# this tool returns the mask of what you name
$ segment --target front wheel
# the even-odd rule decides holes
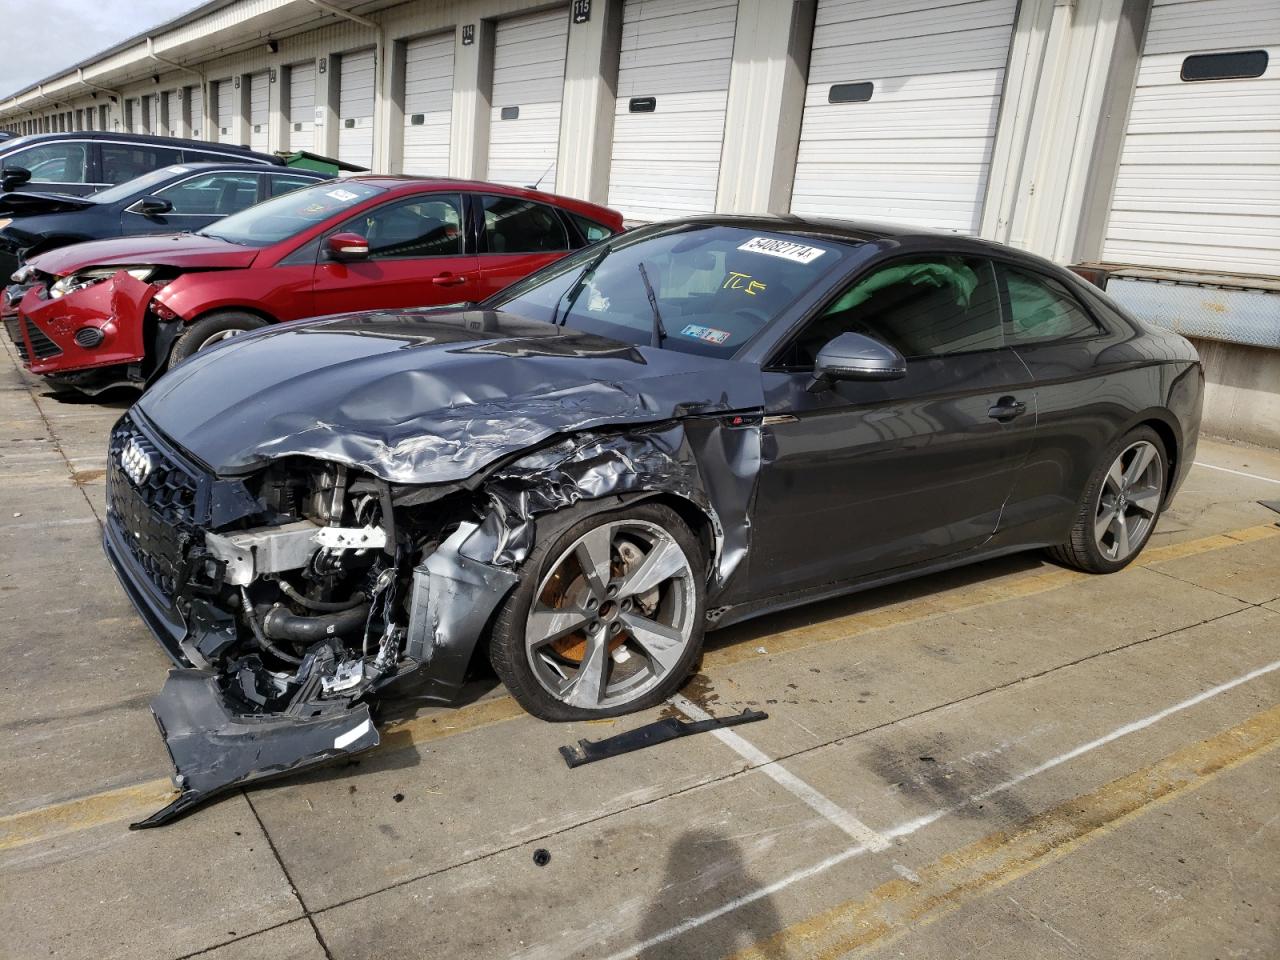
[[[494,668],[517,701],[532,714],[546,720],[561,721],[614,716],[655,705],[678,690],[695,664],[704,635],[705,555],[697,539],[677,513],[661,504],[646,503],[594,515],[579,507],[539,520],[537,541],[524,566],[521,581],[499,610],[490,641],[490,658]]]
[[[238,311],[224,311],[204,317],[191,324],[178,338],[174,344],[168,362],[168,369],[172,368],[195,353],[245,332],[257,329],[266,325],[266,321],[252,314]]]
[[[1148,541],[1161,512],[1166,484],[1168,458],[1163,441],[1155,431],[1141,426],[1122,437],[1104,454],[1089,481],[1068,542],[1049,551],[1053,559],[1086,572],[1109,573],[1122,569],[1135,559]]]

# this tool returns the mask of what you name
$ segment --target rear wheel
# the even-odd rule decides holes
[[[1110,447],[1096,467],[1085,492],[1068,542],[1049,551],[1052,557],[1065,564],[1088,572],[1107,573],[1122,569],[1135,559],[1148,541],[1162,510],[1168,462],[1164,443],[1155,431],[1147,427],[1141,427],[1127,434]]]
[[[614,716],[657,704],[678,690],[696,662],[704,634],[705,558],[698,540],[676,513],[661,504],[645,503],[615,511],[591,514],[581,507],[539,520],[537,544],[524,565],[523,579],[498,612],[489,646],[492,665],[517,701],[534,716],[554,721]]]
[[[265,326],[266,321],[255,315],[238,311],[224,311],[206,316],[192,324],[177,338],[170,355],[168,365],[170,369],[196,352],[246,332]]]

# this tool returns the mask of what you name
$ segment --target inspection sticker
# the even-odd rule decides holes
[[[763,237],[755,237],[738,247],[739,251],[753,252],[781,258],[808,265],[826,252],[822,249],[795,242]]]
[[[357,199],[358,194],[341,189],[335,189],[328,192],[326,195],[334,199],[345,202]]]
[[[732,335],[726,331],[699,325],[690,324],[681,329],[681,334],[715,344],[724,344]]]

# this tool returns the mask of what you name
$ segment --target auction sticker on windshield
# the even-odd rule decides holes
[[[337,200],[345,202],[357,199],[358,195],[349,191],[342,189],[335,189],[328,192],[327,196]]]
[[[809,264],[824,254],[826,250],[792,241],[787,241],[765,237],[754,237],[737,248],[741,251],[752,252],[777,257],[803,264]]]
[[[728,341],[731,335],[728,331],[694,324],[688,324],[681,330],[681,334],[715,344],[722,344]]]

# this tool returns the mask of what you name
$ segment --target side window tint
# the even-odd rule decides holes
[[[570,247],[566,229],[555,211],[543,204],[519,198],[509,197],[486,196],[482,198],[487,246],[488,253],[503,254],[567,251]]]
[[[848,287],[801,335],[788,360],[791,365],[811,367],[819,350],[837,336],[848,331],[864,334],[896,347],[906,357],[929,357],[997,348],[1004,345],[998,294],[990,262],[980,259],[950,256],[905,260],[879,269]]]
[[[428,257],[463,253],[463,232],[461,228],[461,199],[456,195],[417,198],[376,208],[350,221],[339,229],[343,232],[354,232],[365,236],[369,243],[370,257],[376,259]]]
[[[258,177],[251,174],[215,173],[190,179],[161,190],[157,195],[173,203],[173,214],[180,215],[224,216],[245,209],[257,202]]]
[[[31,170],[31,182],[60,183],[85,183],[87,168],[87,144],[70,142],[57,142],[38,145],[16,152],[3,159],[3,168],[19,167]]]
[[[612,236],[614,232],[611,228],[575,213],[568,213],[573,221],[588,243],[594,243]]]
[[[1043,342],[1091,335],[1099,332],[1098,326],[1070,292],[1060,283],[1050,278],[1003,264],[1001,268],[1008,294],[1010,313],[1009,333],[1011,342],[1017,344]]]
[[[177,150],[165,148],[139,145],[105,144],[101,146],[102,177],[105,182],[112,184],[123,183],[160,167],[179,162],[180,154]]]
[[[270,183],[270,196],[273,197],[285,194],[302,187],[315,184],[317,180],[292,176],[272,176]]]

